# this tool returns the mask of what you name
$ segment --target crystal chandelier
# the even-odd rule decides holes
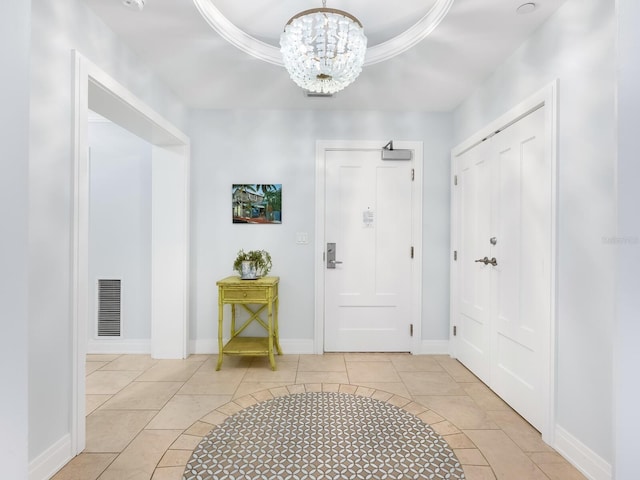
[[[353,82],[361,72],[366,50],[367,42],[362,25],[358,19],[349,13],[335,9],[326,8],[326,0],[323,0],[323,7],[300,12],[288,21],[280,39],[281,52],[284,64],[291,78],[301,88],[318,93],[334,93],[341,90]]]

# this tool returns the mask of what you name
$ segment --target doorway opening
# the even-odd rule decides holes
[[[86,440],[85,419],[85,362],[88,338],[87,323],[92,314],[89,309],[89,166],[88,121],[90,109],[150,143],[152,171],[151,190],[151,355],[156,358],[185,358],[187,354],[188,330],[189,198],[190,141],[186,135],[83,56],[74,50],[73,55],[74,64],[73,165],[74,169],[73,194],[72,283],[73,346],[72,367],[71,444],[72,454],[77,455],[84,449]]]
[[[87,353],[108,354],[112,353],[147,354],[151,351],[151,212],[152,145],[148,142],[90,109],[89,116],[89,264],[89,293],[88,344]]]

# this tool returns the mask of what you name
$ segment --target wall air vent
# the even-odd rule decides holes
[[[121,279],[98,279],[98,337],[121,337]]]
[[[314,92],[307,90],[303,90],[306,97],[313,98],[331,98],[335,96],[336,95],[332,93]]]

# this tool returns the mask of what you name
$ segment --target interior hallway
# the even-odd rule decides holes
[[[307,390],[340,390],[363,395],[375,395],[382,400],[397,404],[426,420],[451,446],[462,464],[468,480],[506,479],[511,480],[573,480],[585,478],[556,452],[541,441],[540,434],[511,409],[461,364],[447,356],[414,356],[407,354],[348,354],[288,355],[277,357],[278,371],[270,371],[266,357],[225,357],[221,371],[215,372],[216,355],[193,355],[185,360],[155,360],[146,355],[87,355],[87,445],[85,451],[54,476],[54,480],[181,480],[184,467],[201,438],[226,416],[252,404],[275,396]]]

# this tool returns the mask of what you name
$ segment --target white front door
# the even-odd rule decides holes
[[[458,297],[454,322],[456,328],[455,347],[457,357],[535,427],[542,430],[546,405],[544,394],[546,387],[542,383],[549,365],[549,347],[551,312],[551,163],[545,148],[543,107],[530,114],[457,158],[454,167],[458,176],[456,218],[459,255],[457,267]],[[476,261],[486,258],[494,263]]]
[[[325,261],[324,351],[411,351],[412,257],[412,161],[382,161],[380,150],[330,150],[325,153],[325,243],[335,245],[324,251],[329,255],[335,254],[336,264]]]

